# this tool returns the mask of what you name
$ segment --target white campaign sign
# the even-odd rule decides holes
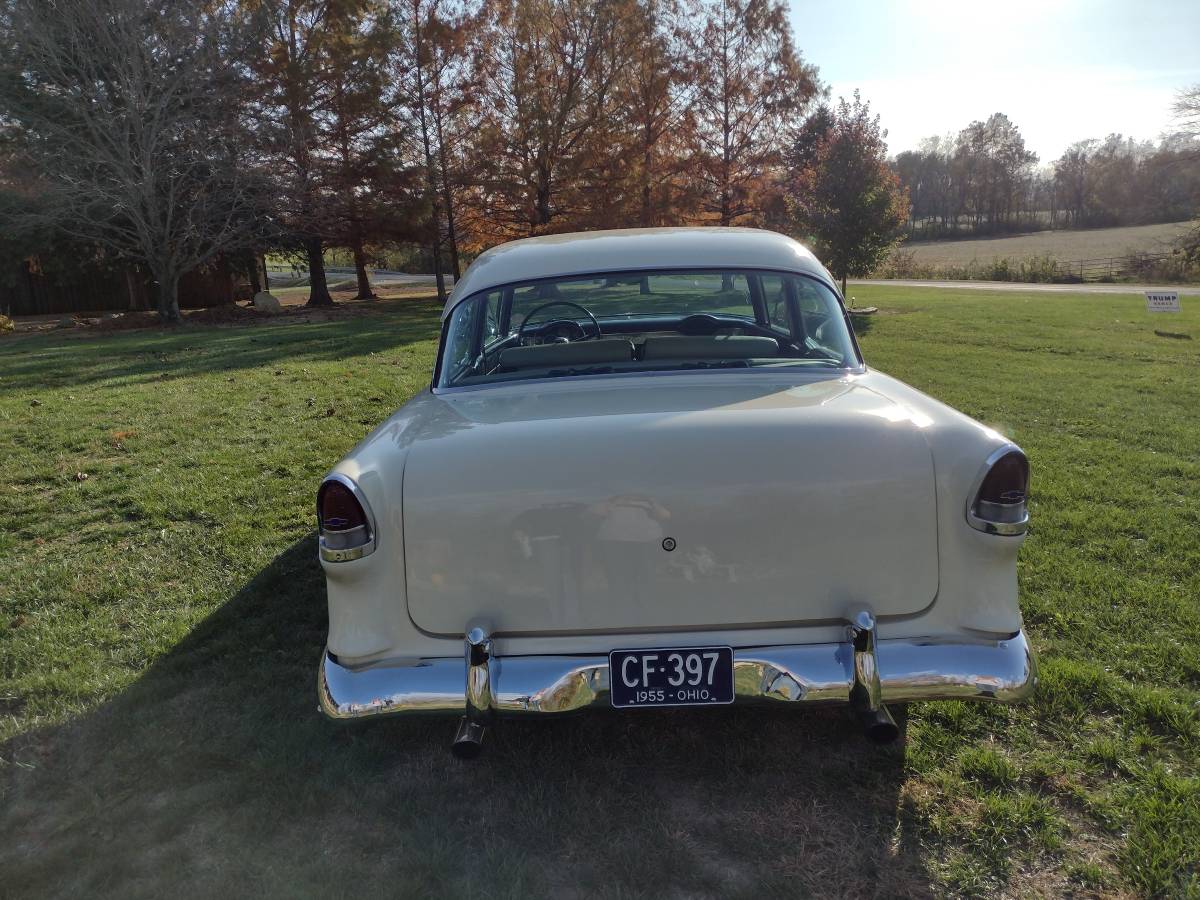
[[[1147,310],[1151,312],[1180,312],[1180,306],[1179,295],[1177,291],[1145,291]]]

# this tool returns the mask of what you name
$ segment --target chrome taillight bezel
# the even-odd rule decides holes
[[[377,545],[377,532],[373,513],[365,495],[354,480],[342,473],[332,473],[322,480],[322,487],[329,482],[336,482],[348,489],[361,507],[366,524],[343,530],[328,529],[324,527],[320,504],[321,490],[317,494],[317,512],[319,553],[321,560],[329,562],[347,562],[360,559],[374,552]]]
[[[1021,501],[1009,504],[998,503],[982,500],[979,496],[985,480],[996,464],[1002,459],[1013,453],[1018,454],[1025,462],[1028,473],[1028,460],[1022,450],[1014,444],[1009,443],[997,448],[990,453],[975,478],[967,495],[966,510],[966,520],[971,527],[987,534],[1002,536],[1020,536],[1026,533],[1029,524],[1028,495],[1027,490]]]

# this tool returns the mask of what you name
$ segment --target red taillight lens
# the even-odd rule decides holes
[[[1014,448],[995,461],[984,477],[968,510],[968,522],[972,527],[990,534],[1019,535],[1026,531],[1028,520],[1027,498],[1029,481],[1029,465],[1025,455]]]
[[[339,477],[331,477],[322,484],[319,490],[317,501],[320,532],[319,542],[321,559],[330,562],[345,562],[363,557],[374,549],[375,539],[367,510],[352,484]]]
[[[345,531],[366,526],[367,522],[365,512],[349,487],[337,481],[326,481],[321,486],[318,496],[318,509],[322,531]]]
[[[977,500],[993,504],[1008,505],[1024,502],[1028,491],[1029,471],[1028,461],[1023,454],[1013,451],[1000,458],[988,472],[978,492]]]

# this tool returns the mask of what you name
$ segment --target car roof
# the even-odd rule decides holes
[[[668,228],[622,229],[548,235],[509,242],[492,248],[480,255],[455,286],[442,313],[444,319],[461,300],[478,292],[513,283],[553,277],[645,269],[714,268],[768,269],[812,275],[832,284],[829,273],[806,247],[783,234],[752,228],[703,227],[672,227]]]

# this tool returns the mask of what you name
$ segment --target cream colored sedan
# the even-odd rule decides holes
[[[318,492],[321,561],[327,578],[330,631],[319,673],[320,709],[333,718],[429,713],[459,717],[455,752],[473,756],[497,717],[553,715],[600,706],[635,712],[671,706],[850,704],[871,740],[894,740],[898,729],[887,705],[934,698],[1017,701],[1033,689],[1037,670],[1017,605],[1016,556],[1027,526],[1028,461],[1018,447],[978,422],[865,365],[832,277],[807,249],[782,235],[757,230],[705,228],[593,232],[512,242],[485,253],[469,268],[446,304],[433,385],[390,417],[332,469]]]

